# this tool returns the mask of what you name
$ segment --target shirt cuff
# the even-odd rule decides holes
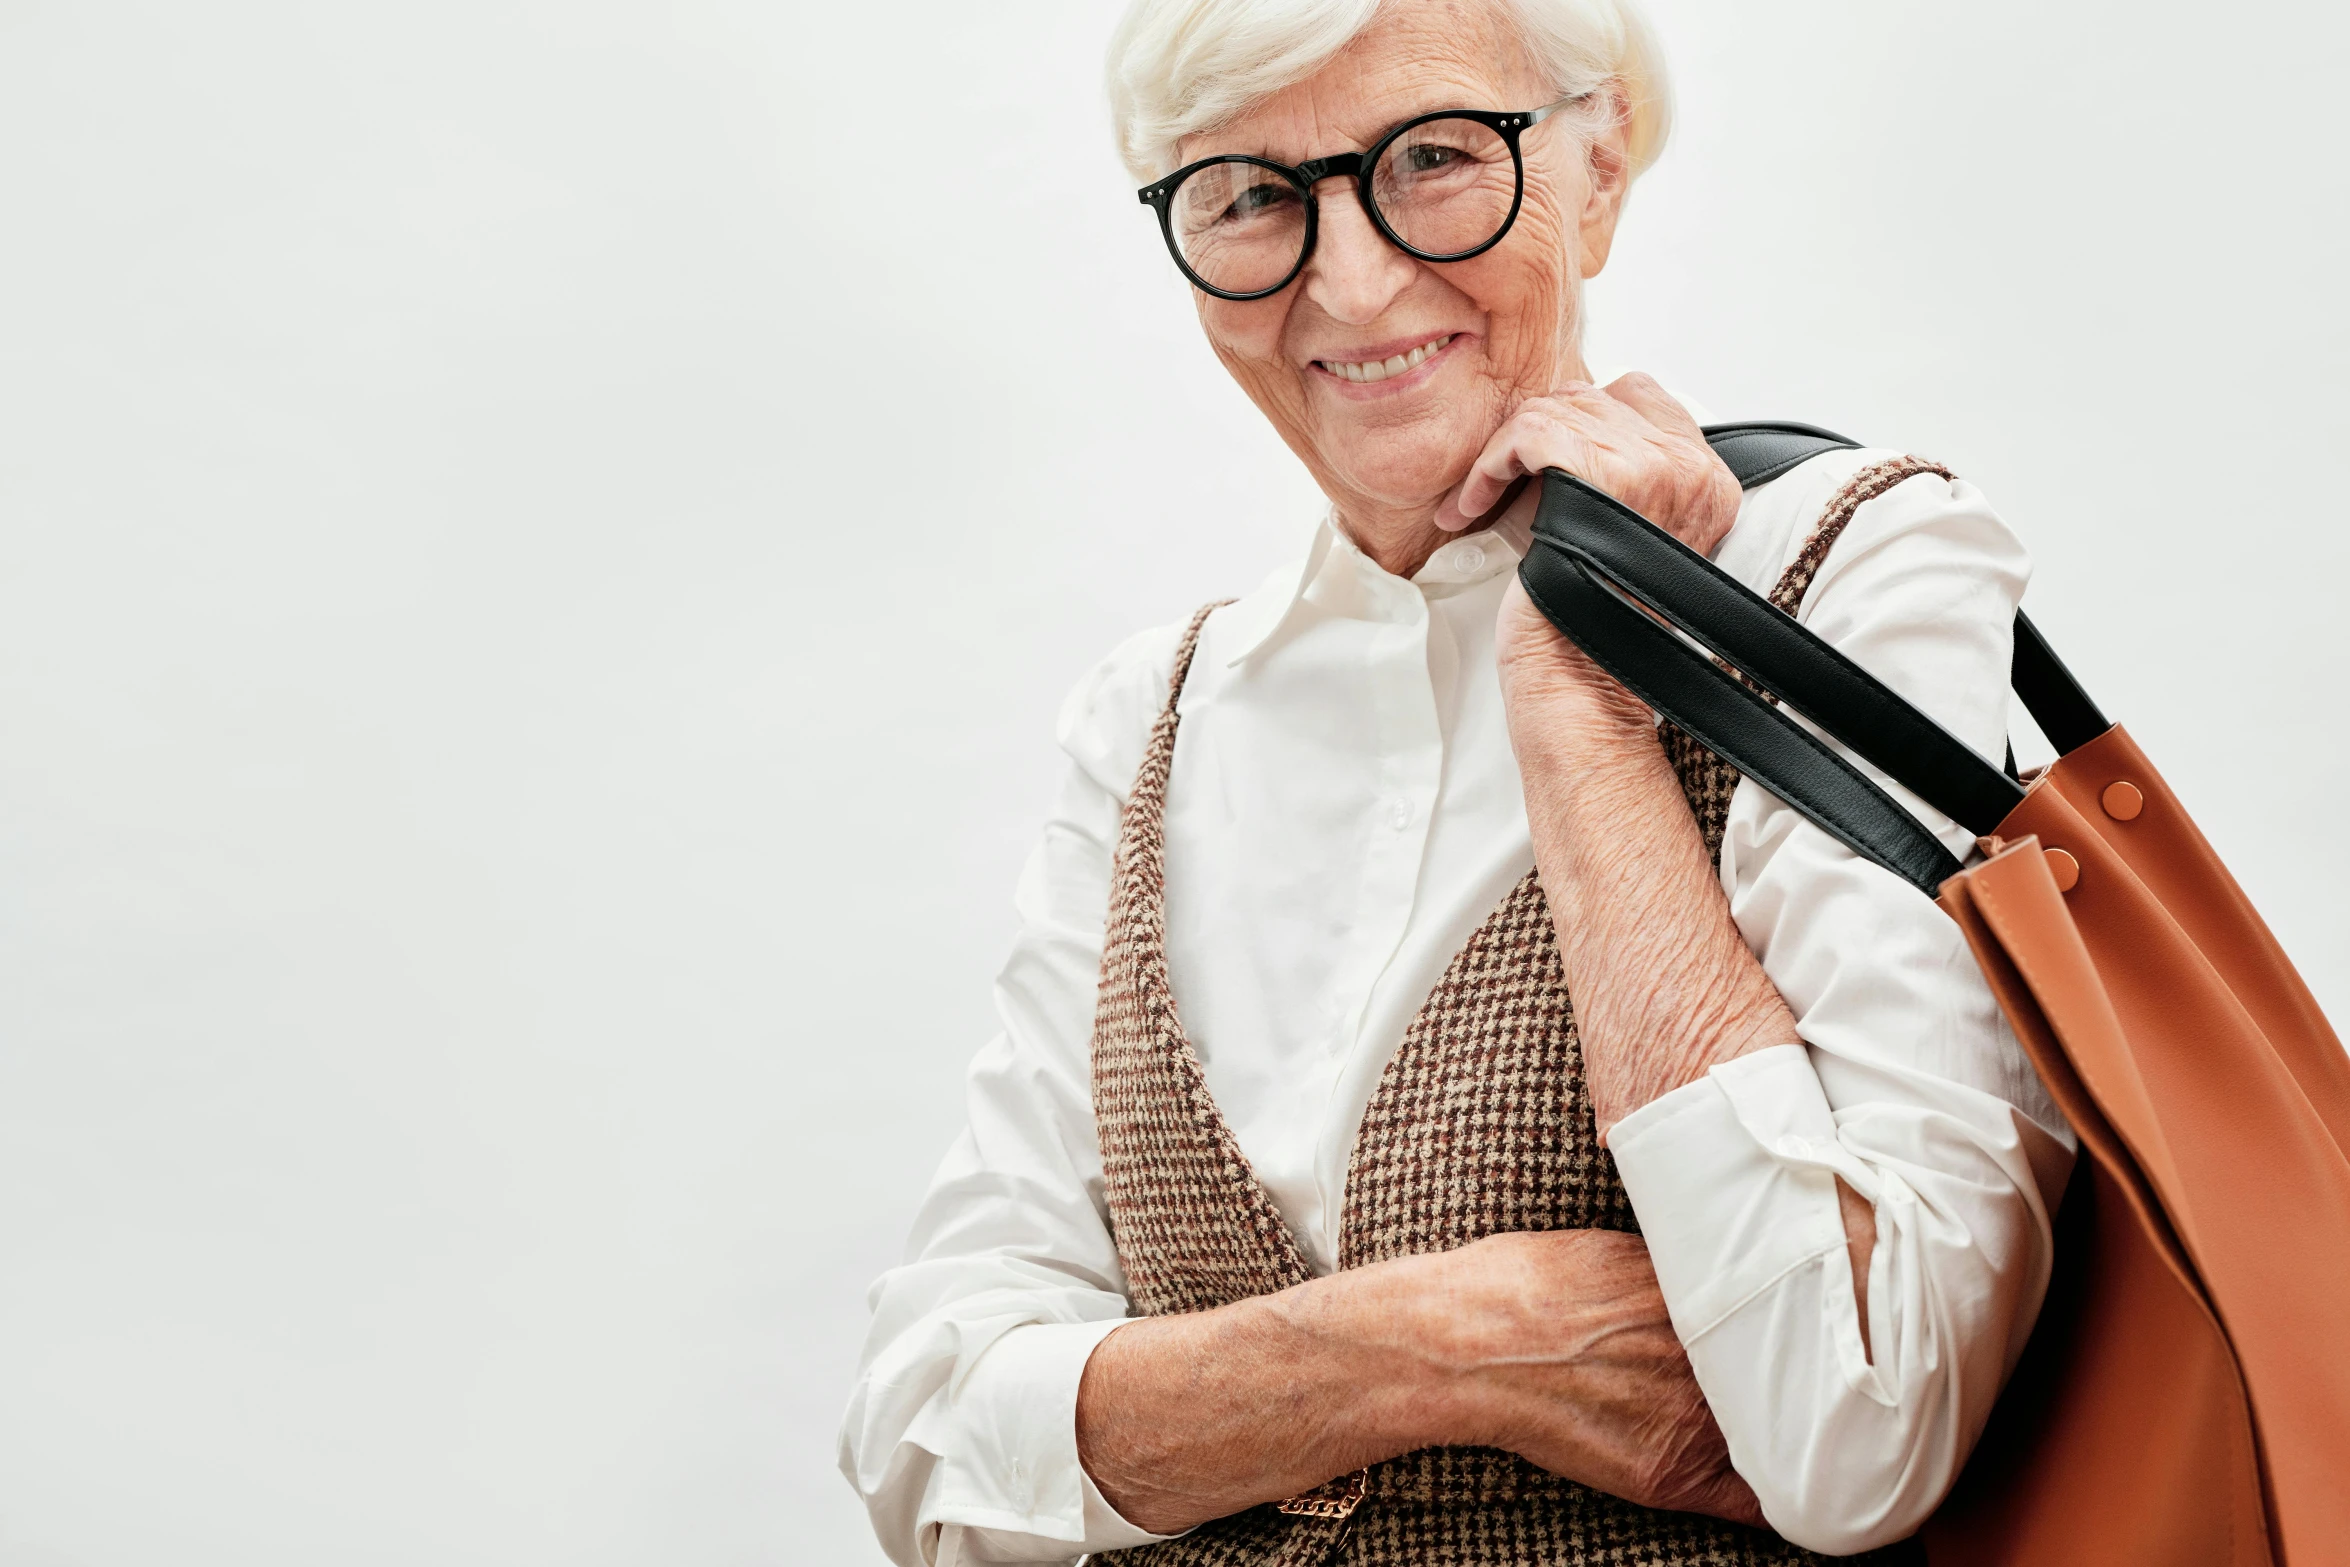
[[[1079,1323],[1030,1323],[1004,1333],[978,1357],[952,1398],[960,1445],[978,1461],[946,1466],[942,1473],[953,1476],[928,1509],[937,1523],[1066,1541],[1093,1552],[1123,1549],[1165,1539],[1129,1523],[1104,1499],[1078,1459],[1075,1428],[1077,1393],[1084,1369],[1098,1343],[1133,1318]]]
[[[1627,1115],[1611,1129],[1608,1142],[1645,1239],[1675,1331],[1685,1345],[1693,1343],[1793,1270],[1847,1244],[1834,1179],[1842,1173],[1865,1198],[1875,1196],[1875,1174],[1838,1144],[1834,1117],[1804,1045],[1790,1043],[1737,1058]]]

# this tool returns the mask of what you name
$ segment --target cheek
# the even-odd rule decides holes
[[[1574,310],[1572,237],[1558,219],[1555,208],[1530,201],[1507,237],[1492,253],[1464,265],[1477,271],[1461,281],[1488,318],[1488,354],[1499,374],[1530,389],[1548,390]]]
[[[1210,343],[1229,371],[1257,396],[1265,386],[1279,379],[1294,380],[1280,351],[1286,312],[1285,296],[1247,303],[1217,300],[1209,296],[1196,296],[1200,302],[1200,321]]]
[[[1280,344],[1290,303],[1290,291],[1269,299],[1245,302],[1226,301],[1194,293],[1200,304],[1200,320],[1209,338],[1225,356],[1251,361],[1274,361],[1280,357]]]
[[[1516,244],[1523,236],[1524,246],[1519,252],[1529,294],[1538,294],[1560,306],[1573,299],[1572,280],[1577,269],[1577,234],[1556,201],[1530,193],[1517,225],[1503,245]]]

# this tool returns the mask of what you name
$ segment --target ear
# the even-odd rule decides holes
[[[1630,174],[1628,146],[1630,115],[1628,97],[1621,82],[1612,80],[1602,90],[1609,104],[1605,120],[1589,139],[1586,153],[1587,193],[1579,219],[1579,254],[1581,273],[1585,280],[1598,275],[1606,264],[1629,185]]]

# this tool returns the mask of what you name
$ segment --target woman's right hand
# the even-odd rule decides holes
[[[1079,1456],[1105,1497],[1129,1522],[1163,1534],[1302,1491],[1367,1464],[1427,1445],[1483,1445],[1514,1451],[1541,1467],[1644,1505],[1762,1523],[1753,1493],[1737,1475],[1668,1317],[1642,1240],[1604,1230],[1497,1235],[1456,1251],[1377,1263],[1205,1313],[1136,1320],[1100,1342],[1081,1379],[1076,1420]]]

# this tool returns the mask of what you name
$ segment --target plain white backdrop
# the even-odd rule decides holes
[[[1109,148],[1097,76],[1112,0],[607,0],[187,5],[0,0],[0,1567],[877,1563],[832,1451],[864,1306],[958,1117],[958,1071],[983,1038],[1015,869],[1049,796],[1057,699],[1118,638],[1252,583],[1303,541],[1316,497],[1199,343],[1188,302]],[[1724,416],[1796,416],[1941,458],[1985,487],[2038,554],[2032,612],[2170,774],[2337,1018],[2350,1015],[2342,787],[2346,251],[2342,8],[2296,4],[1659,0],[1683,118],[1594,294],[1594,357],[1651,370]]]

